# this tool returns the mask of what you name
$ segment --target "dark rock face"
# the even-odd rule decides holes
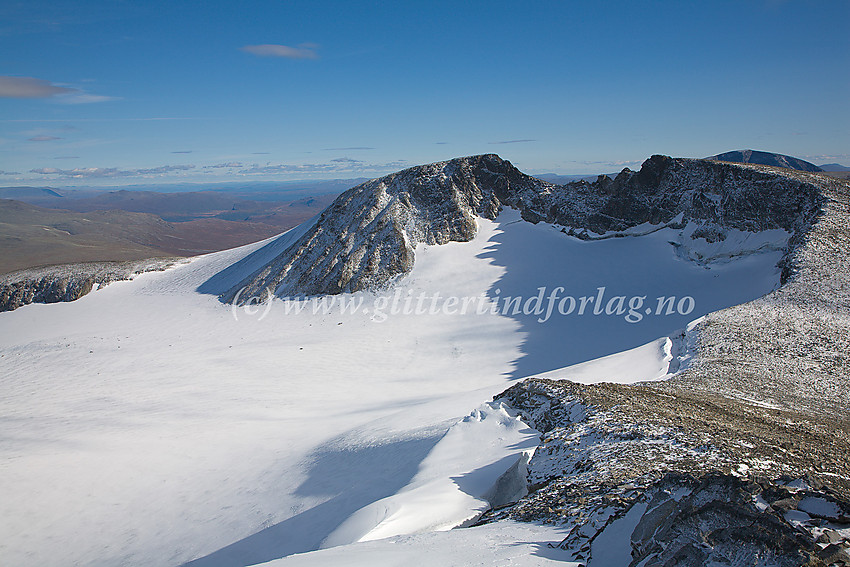
[[[796,566],[815,563],[820,550],[809,533],[796,529],[785,520],[782,509],[771,504],[771,499],[781,495],[794,496],[791,492],[767,480],[748,481],[729,476],[710,474],[698,479],[669,474],[646,495],[649,502],[646,513],[642,516],[631,536],[633,564],[665,565],[686,559],[685,564],[701,565],[710,563],[721,564],[726,560],[770,557],[774,565]],[[687,496],[674,498],[677,493],[687,492]],[[756,502],[764,502],[764,509],[757,507]]]
[[[674,158],[656,155],[646,160],[638,173],[625,169],[615,178],[601,177],[594,183],[576,182],[534,194],[527,191],[509,196],[502,202],[523,210],[523,218],[590,230],[599,234],[611,231],[621,231],[643,223],[669,223],[681,214],[683,223],[689,220],[707,221],[722,227],[751,231],[779,228],[792,232],[802,229],[816,216],[822,200],[816,187],[803,181],[782,176],[778,171],[742,168],[710,161]]]
[[[476,232],[475,217],[494,219],[505,205],[519,210],[526,221],[551,223],[567,227],[581,238],[621,231],[643,224],[679,226],[692,220],[714,224],[714,230],[729,228],[752,231],[780,228],[792,233],[804,233],[817,217],[822,200],[817,186],[774,169],[739,166],[713,161],[651,156],[637,172],[625,169],[613,179],[602,175],[593,183],[582,181],[557,186],[524,174],[508,162],[491,153],[416,167],[359,185],[340,196],[305,234],[269,263],[220,296],[224,300],[264,296],[267,289],[277,296],[335,294],[379,287],[412,269],[416,245],[472,240]]]
[[[13,310],[31,303],[53,303],[73,301],[91,292],[95,286],[104,286],[114,281],[127,280],[142,272],[164,269],[173,264],[173,260],[165,259],[151,259],[153,260],[118,262],[96,262],[50,266],[19,271],[3,275],[0,279],[0,312]]]
[[[738,150],[719,154],[705,159],[742,163],[748,163],[757,164],[794,169],[800,171],[814,172],[825,171],[824,169],[804,160],[786,155],[753,150]]]
[[[9,311],[26,304],[33,303],[55,303],[65,301],[73,301],[85,295],[91,291],[95,283],[94,279],[88,275],[77,278],[60,276],[56,277],[45,276],[35,279],[28,279],[3,285],[0,289],[0,311]]]

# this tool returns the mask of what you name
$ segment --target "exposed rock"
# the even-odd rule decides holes
[[[822,559],[824,564],[829,565],[836,565],[839,567],[846,567],[850,566],[850,553],[845,546],[836,544],[830,544],[830,545],[818,552],[818,556]]]
[[[162,270],[173,264],[175,260],[166,258],[137,261],[111,262],[95,262],[49,266],[18,271],[0,276],[0,312],[13,310],[31,303],[53,303],[73,301],[91,292],[96,286],[102,287],[114,281],[131,279],[136,275],[144,272]]]
[[[831,529],[827,529],[815,540],[819,543],[830,544],[837,544],[843,542],[844,540],[840,533]]]
[[[832,527],[850,527],[836,522],[850,507],[844,486],[829,487],[813,474],[822,464],[822,452],[814,452],[806,460],[795,454],[776,454],[775,443],[784,436],[781,430],[767,439],[762,428],[749,417],[735,415],[740,410],[733,401],[716,408],[711,400],[654,392],[648,385],[632,386],[604,384],[586,386],[563,381],[529,379],[511,388],[498,397],[519,411],[527,423],[545,432],[527,470],[531,493],[513,507],[490,513],[483,521],[506,519],[563,523],[570,533],[559,546],[570,552],[572,561],[591,561],[594,541],[608,529],[619,530],[618,523],[627,523],[631,534],[631,565],[821,565],[821,547],[828,543],[844,544],[848,539]],[[835,456],[850,454],[845,442]],[[818,542],[826,530],[831,530],[828,541]],[[813,445],[824,443],[826,437],[810,439]],[[834,469],[838,477],[846,474],[846,467]],[[772,452],[774,461],[767,461],[763,452]],[[629,514],[638,514],[630,524],[626,519]],[[807,482],[790,482],[805,475]]]

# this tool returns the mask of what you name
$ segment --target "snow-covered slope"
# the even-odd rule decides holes
[[[26,306],[0,317],[0,565],[237,565],[258,563],[335,544],[449,527],[467,522],[509,492],[506,474],[535,443],[538,436],[499,405],[479,407],[518,379],[631,349],[635,351],[569,370],[586,381],[604,380],[625,366],[634,369],[631,379],[657,378],[686,356],[687,336],[675,332],[703,314],[761,296],[779,285],[778,263],[794,226],[763,225],[774,230],[754,245],[730,237],[722,261],[694,262],[677,247],[689,226],[681,215],[641,236],[590,240],[568,235],[547,222],[524,223],[522,208],[458,217],[466,243],[434,236],[405,241],[416,257],[410,272],[387,288],[299,300],[249,301],[263,286],[250,289],[245,302],[227,305],[216,295],[243,288],[325,226],[324,216],[269,241],[194,259],[167,270],[116,283],[72,303]],[[438,216],[423,234],[442,234]],[[311,261],[298,268],[303,275],[321,265]],[[415,543],[425,549],[435,540],[423,535]],[[484,538],[502,537],[498,529],[486,528]],[[439,498],[447,505],[421,507]],[[658,298],[675,298],[659,309]],[[330,549],[317,556],[338,557]]]

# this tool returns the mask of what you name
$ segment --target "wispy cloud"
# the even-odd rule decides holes
[[[523,143],[534,142],[538,140],[532,139],[515,139],[517,140],[513,140],[499,141],[489,142],[489,144],[508,144]]]
[[[341,151],[362,150],[374,150],[374,147],[358,146],[353,146],[351,147],[325,148],[324,151]]]
[[[194,169],[196,165],[167,165],[158,167],[124,170],[117,168],[101,168],[97,167],[89,168],[84,168],[64,169],[49,167],[38,168],[30,170],[31,173],[56,176],[60,178],[71,179],[89,179],[163,175],[169,173]]]
[[[185,171],[193,169],[197,166],[193,165],[166,165],[160,167],[145,169],[130,170],[135,175],[141,175],[162,174],[177,171]]]
[[[290,174],[297,174],[345,172],[349,173],[386,172],[396,170],[407,166],[402,160],[378,164],[371,164],[347,158],[338,158],[327,163],[301,164],[278,164],[274,165],[270,164],[262,165],[254,164],[239,171],[238,174],[247,175]]]
[[[120,100],[120,97],[115,97],[91,94],[80,90],[79,92],[66,95],[62,95],[56,98],[56,101],[65,104],[87,104]]]
[[[185,117],[150,117],[148,118],[94,118],[74,119],[73,122],[111,122],[134,121],[171,121],[194,120],[205,120],[205,118]],[[68,119],[0,119],[0,123],[45,123],[68,122]]]
[[[80,157],[78,156],[57,156],[53,158],[56,159],[61,160],[68,159],[80,159]]]
[[[20,175],[20,172],[10,171],[6,171],[0,170],[0,175]]]
[[[51,99],[64,104],[83,104],[118,100],[114,97],[91,94],[79,89],[55,84],[47,80],[29,77],[0,76],[0,97],[5,98],[32,99]]]
[[[216,164],[214,165],[204,166],[204,169],[212,169],[233,168],[240,168],[245,167],[243,163],[239,162],[227,162],[225,163]]]
[[[193,152],[192,150],[185,150],[183,151],[173,151],[170,153],[175,154],[189,154]]]
[[[277,44],[246,45],[239,49],[244,52],[263,57],[274,57],[294,59],[318,59],[319,57],[315,50],[319,48],[319,45],[312,43],[302,43],[295,47]]]
[[[59,86],[45,80],[31,77],[22,77],[0,76],[0,97],[7,98],[19,98],[23,99],[40,98],[49,98],[54,96],[71,94],[79,91],[76,89]]]
[[[816,155],[806,155],[800,156],[804,159],[814,161],[819,161],[822,163],[833,161],[850,161],[850,154],[820,154]]]
[[[64,139],[56,136],[46,135],[38,135],[27,139],[28,141],[37,142],[45,142],[59,140]]]
[[[231,176],[258,177],[323,174],[384,174],[410,166],[404,159],[383,163],[368,163],[348,157],[341,157],[319,163],[295,164],[254,163],[248,164],[237,161],[232,161],[209,165],[197,166],[192,164],[180,165],[167,165],[151,168],[128,169],[115,167],[81,167],[73,168],[41,167],[29,170],[29,174],[34,174],[53,180],[89,180],[127,178],[161,178],[180,177],[192,171],[189,175],[211,176],[225,174]],[[66,156],[69,160],[75,156]]]
[[[599,160],[595,161],[587,160],[570,160],[570,163],[575,163],[585,165],[602,165],[622,167],[641,164],[643,162],[639,160],[621,160],[617,161],[605,160]]]

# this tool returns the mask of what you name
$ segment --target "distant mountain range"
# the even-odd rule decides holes
[[[850,172],[850,167],[846,166],[836,163],[831,163],[829,164],[824,164],[819,166],[822,171],[827,172]]]
[[[0,199],[11,199],[38,204],[42,201],[47,200],[53,200],[62,199],[64,196],[60,193],[50,188],[46,188],[23,186],[15,187],[0,187]]]
[[[52,209],[61,209],[83,213],[101,210],[119,210],[157,215],[170,222],[181,222],[209,218],[243,222],[258,222],[289,228],[319,212],[336,197],[337,193],[319,194],[286,199],[287,192],[263,193],[243,193],[219,191],[209,186],[202,191],[184,192],[166,192],[152,189],[146,190],[129,190],[123,189],[111,191],[70,190],[30,187],[0,187],[0,199],[10,199]]]
[[[801,159],[781,154],[748,149],[731,151],[727,152],[705,158],[710,160],[740,163],[748,163],[780,167],[802,171],[815,172],[825,171],[819,167],[811,163]]]

